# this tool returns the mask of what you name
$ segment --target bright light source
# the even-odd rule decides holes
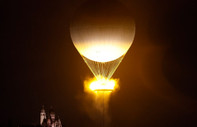
[[[114,88],[116,83],[115,80],[109,80],[104,78],[102,79],[101,79],[94,81],[90,84],[90,88],[91,90],[100,91],[112,91]]]
[[[86,82],[85,84],[86,84],[85,88],[89,90],[87,91],[110,91],[108,92],[116,90],[118,87],[118,81],[115,79],[108,79],[103,77],[97,78],[99,77],[92,79]]]

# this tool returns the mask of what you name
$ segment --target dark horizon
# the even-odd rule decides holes
[[[17,1],[7,1],[3,0],[2,5],[1,32],[2,72],[3,74],[0,92],[1,102],[0,108],[2,112],[0,118],[0,126],[5,125],[11,120],[15,124],[30,124],[39,123],[39,113],[42,105],[49,109],[52,105],[56,113],[60,116],[62,123],[65,127],[95,127],[95,122],[89,118],[83,107],[83,98],[85,95],[83,88],[83,81],[89,77],[93,77],[93,75],[75,48],[71,40],[69,29],[70,21],[75,11],[85,0],[63,0],[51,2],[49,1],[27,1],[23,0]],[[122,62],[112,77],[120,79],[120,90],[112,95],[109,104],[109,111],[112,127],[180,127],[197,127],[197,103],[196,70],[196,28],[196,9],[194,1],[178,0],[151,0],[147,1],[129,0],[118,0],[126,6],[135,19],[136,27],[136,35],[133,43]]]

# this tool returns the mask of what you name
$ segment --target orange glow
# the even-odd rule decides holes
[[[109,79],[99,76],[101,77],[97,78],[99,77],[91,79],[87,81],[85,81],[85,90],[88,91],[86,90],[91,91],[96,91],[94,92],[101,91],[110,91],[108,92],[114,91],[118,88],[119,88],[118,84],[118,80],[116,79]]]
[[[92,119],[98,120],[99,119],[95,117],[95,113],[96,114],[99,116],[103,116],[103,117],[105,120],[105,122],[110,121],[110,119],[108,113],[109,101],[112,93],[116,92],[119,88],[118,81],[120,80],[116,79],[111,79],[105,78],[101,76],[97,76],[99,77],[90,78],[84,81],[84,90],[87,94],[88,92],[87,96],[86,96],[89,101],[88,100],[88,106],[87,104],[86,110]],[[89,104],[92,104],[93,107],[92,108],[88,107],[90,106]]]

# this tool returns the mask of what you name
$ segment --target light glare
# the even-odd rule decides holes
[[[92,79],[85,83],[86,84],[85,88],[89,90],[87,91],[96,91],[94,92],[99,91],[113,91],[117,89],[118,87],[118,80],[114,79],[108,79],[103,77],[97,78],[99,77]]]

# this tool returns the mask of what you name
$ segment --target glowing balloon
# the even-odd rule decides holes
[[[74,45],[85,61],[95,76],[98,77],[102,76],[103,77],[110,78],[113,74],[131,45],[133,41],[135,33],[135,26],[134,22],[131,18],[124,6],[121,3],[114,1],[109,0],[107,1],[100,0],[95,2],[95,0],[87,2],[83,5],[77,10],[72,22],[70,26],[70,31],[72,40]]]

